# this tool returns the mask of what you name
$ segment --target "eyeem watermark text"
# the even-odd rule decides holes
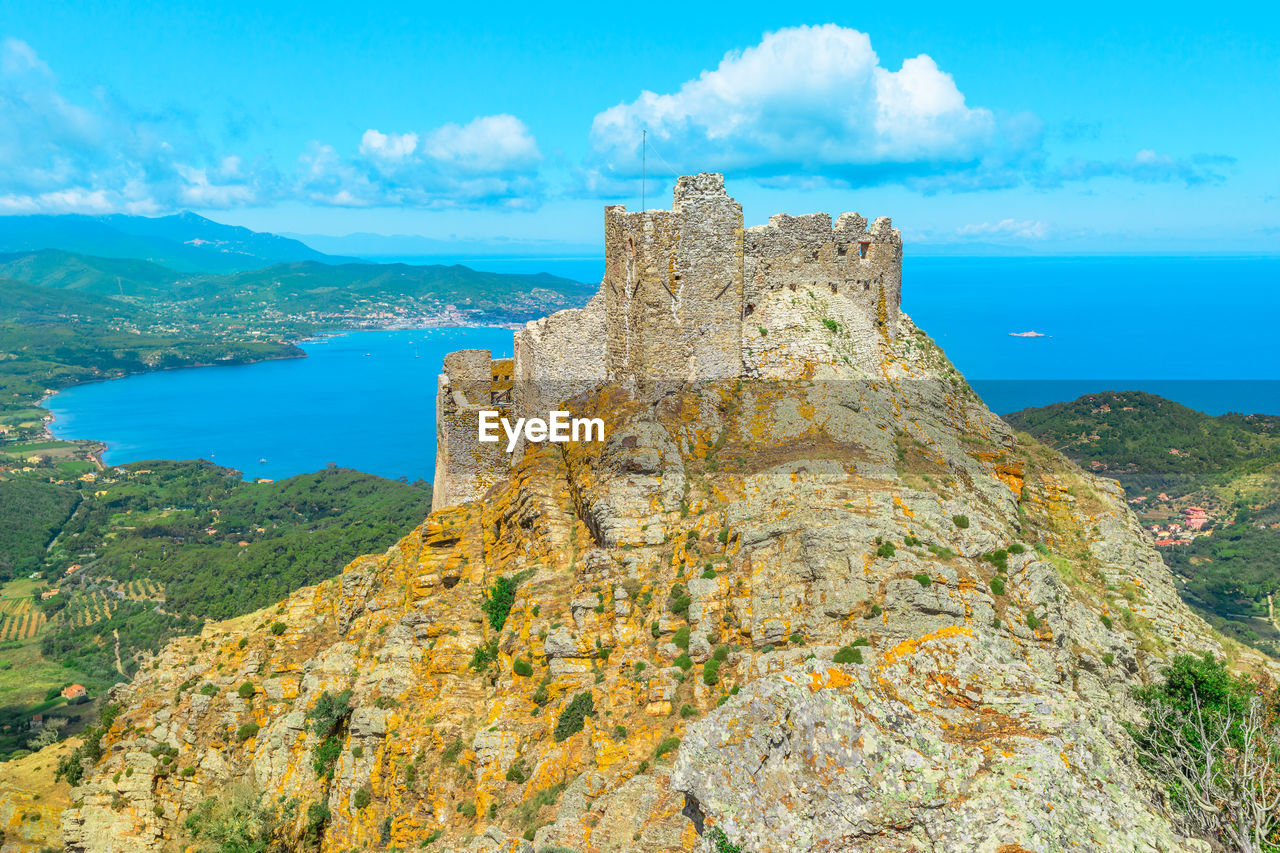
[[[495,443],[500,440],[499,429],[503,431],[507,438],[506,452],[511,453],[517,447],[521,433],[529,443],[555,442],[604,441],[604,421],[599,418],[573,418],[569,411],[550,411],[546,420],[539,418],[517,418],[514,425],[497,410],[480,410],[478,424],[478,441],[482,443]]]

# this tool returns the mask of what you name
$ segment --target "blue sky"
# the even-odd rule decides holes
[[[263,230],[311,234],[375,233],[597,246],[605,203],[639,204],[639,130],[650,132],[649,206],[667,205],[672,172],[723,170],[751,225],[776,212],[847,211],[889,216],[917,246],[1009,245],[1032,251],[1280,251],[1280,12],[1230,4],[1086,5],[859,4],[541,4],[233,3],[0,2],[0,212],[168,212],[184,209]]]

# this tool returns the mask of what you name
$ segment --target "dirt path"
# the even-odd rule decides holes
[[[113,635],[115,643],[114,649],[115,657],[115,665],[119,674],[127,680],[129,678],[123,669],[120,657],[120,641],[118,633],[118,629],[113,629]]]

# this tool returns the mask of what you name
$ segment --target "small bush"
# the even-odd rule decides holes
[[[693,662],[690,656],[686,653],[681,655],[675,659],[674,664],[684,671],[688,671],[693,666]]]
[[[685,719],[691,718],[697,714],[697,710],[691,705],[686,704],[681,707],[679,712],[681,717]]]
[[[181,776],[189,778],[195,775],[197,771],[195,767],[190,765],[182,769]]]
[[[723,645],[717,648],[712,656],[717,660],[722,661],[726,661],[731,651],[729,646]]]
[[[856,638],[850,645],[855,648],[860,647],[868,647],[870,644],[868,638]]]
[[[954,526],[959,529],[967,529],[970,525],[970,519],[965,515],[954,515],[952,519]]]
[[[614,729],[614,738],[617,740],[623,740],[627,737],[628,731],[626,727],[622,725],[616,725]]]
[[[528,772],[522,759],[517,759],[508,770],[505,775],[506,780],[515,783],[522,783],[527,779]]]
[[[258,734],[260,727],[255,723],[245,723],[238,728],[236,734],[237,740],[242,742],[254,737]]]
[[[981,559],[990,563],[1002,572],[1006,572],[1008,568],[1008,551],[1004,549],[999,549],[982,555]]]
[[[495,635],[490,641],[475,648],[469,667],[477,672],[481,672],[488,669],[498,658],[498,639]]]
[[[922,543],[920,539],[912,535],[909,535],[904,538],[904,545],[908,547],[918,547],[922,545]]]
[[[833,658],[834,662],[840,664],[862,664],[863,660],[860,648],[858,648],[851,644],[841,647],[836,653]]]
[[[1001,596],[1005,594],[1006,590],[1004,581],[1000,577],[996,577],[991,580],[990,585],[991,590],[994,595]]]
[[[237,645],[239,649],[243,649],[247,647],[249,641],[247,637],[242,637],[239,641]]]
[[[358,809],[364,809],[371,803],[371,792],[367,786],[361,786],[354,794],[352,800],[353,806]]]
[[[246,681],[240,685],[237,692],[241,699],[247,700],[252,699],[255,694],[255,688],[252,682]]]
[[[451,764],[455,763],[463,751],[465,747],[464,743],[460,738],[456,738],[444,751],[441,756],[443,764]]]
[[[587,690],[576,695],[561,713],[558,719],[554,732],[554,737],[557,742],[563,741],[583,730],[586,717],[594,715],[594,705],[592,693]]]
[[[682,649],[687,650],[689,646],[690,636],[690,628],[687,626],[683,626],[674,633],[672,640],[673,644]]]
[[[504,625],[514,602],[517,584],[515,580],[506,576],[499,576],[491,587],[485,593],[481,605],[481,609],[486,615],[493,630],[500,631]]]
[[[474,819],[477,814],[477,809],[474,802],[467,802],[469,803],[462,804],[459,810],[462,815],[470,819]]]
[[[800,632],[797,631],[792,633],[789,637],[789,643],[796,645],[803,645],[805,641],[804,635]]]
[[[1113,665],[1115,658],[1114,653],[1107,652],[1102,655],[1102,659],[1104,663],[1108,666]]]
[[[702,572],[701,577],[703,579],[713,579],[717,577],[716,571],[710,565]]]
[[[731,842],[721,828],[717,826],[710,829],[708,834],[712,842],[715,853],[743,853],[742,847]]]
[[[1033,631],[1037,630],[1040,625],[1040,619],[1035,615],[1033,611],[1028,611],[1025,615],[1026,626]]]
[[[716,685],[719,681],[719,677],[718,673],[722,662],[713,657],[704,663],[702,677],[704,684],[711,686]]]
[[[661,741],[655,750],[654,758],[660,758],[678,748],[681,739],[675,736],[671,736]]]
[[[531,662],[521,659],[516,659],[513,664],[513,671],[517,676],[528,677],[533,674],[533,668]]]
[[[279,636],[281,635],[286,631],[287,627],[285,623],[280,621],[277,621],[270,626],[270,631],[272,635]]]
[[[876,551],[876,557],[889,558],[895,557],[896,549],[892,542],[885,542],[880,544]]]
[[[927,574],[922,572],[915,575],[914,578],[922,587],[927,588],[931,585],[932,581],[931,577]]]
[[[1025,546],[1019,543],[1010,544],[1007,549],[1008,553],[1012,555],[1019,555],[1025,553],[1026,549]]]
[[[872,604],[864,618],[869,619],[879,617],[883,612],[881,607],[877,604]]]
[[[1104,627],[1110,630],[1112,629],[1114,624],[1112,619],[1109,615],[1105,614],[1100,614],[1100,620]]]

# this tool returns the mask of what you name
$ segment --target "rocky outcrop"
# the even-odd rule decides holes
[[[274,835],[296,849],[369,849],[642,851],[711,850],[717,838],[746,850],[1204,851],[1202,843],[1180,838],[1131,759],[1121,724],[1136,712],[1128,697],[1178,651],[1222,651],[1221,640],[1186,608],[1113,483],[1087,475],[1044,446],[1017,437],[981,403],[929,339],[902,314],[894,337],[852,314],[836,319],[819,293],[757,304],[762,328],[790,328],[804,347],[763,357],[760,377],[649,388],[644,396],[606,385],[574,402],[608,423],[604,443],[530,446],[511,474],[478,500],[437,512],[386,554],[354,561],[341,576],[267,609],[170,643],[116,697],[122,708],[62,823],[70,851],[160,850],[190,842],[184,823],[204,801],[249,796],[274,823]]]

